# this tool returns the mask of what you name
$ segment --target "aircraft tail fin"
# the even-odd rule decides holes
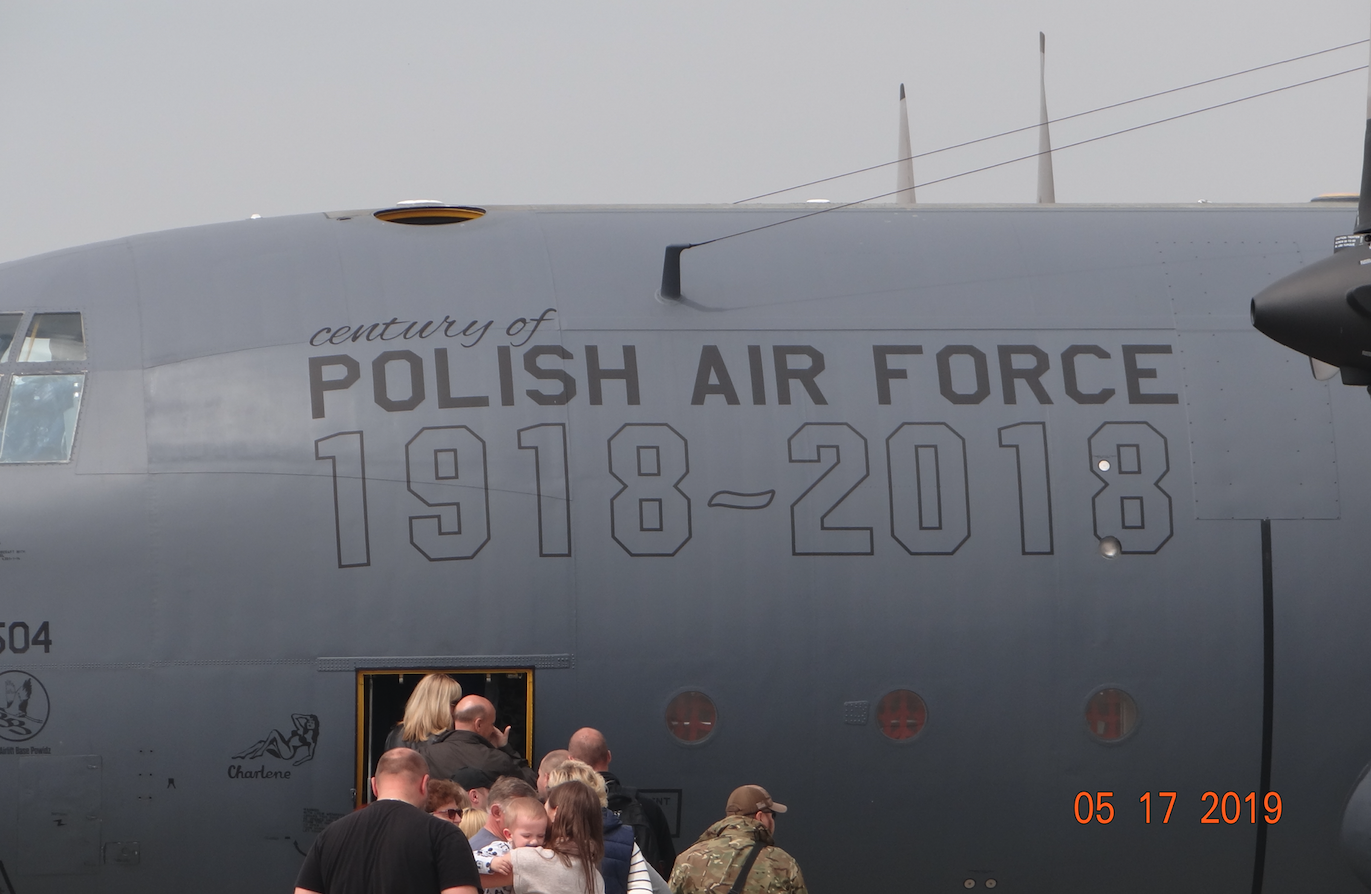
[[[1038,162],[1037,202],[1041,204],[1055,204],[1055,190],[1051,152],[1051,143],[1049,131],[1045,81],[1045,33],[1040,32],[1040,112]]]
[[[912,153],[905,87],[903,82],[900,86],[899,103],[899,126],[896,173],[896,203],[903,205],[915,205],[915,185],[912,161]]]

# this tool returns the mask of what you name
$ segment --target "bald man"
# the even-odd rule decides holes
[[[633,828],[635,840],[644,857],[664,878],[670,875],[676,856],[669,825],[661,808],[649,799],[639,798],[636,790],[623,786],[617,776],[609,771],[612,754],[602,733],[594,728],[585,727],[578,730],[571,736],[567,751],[573,759],[586,763],[604,778],[608,796],[608,808],[616,814],[622,824]]]
[[[460,700],[454,709],[454,728],[421,744],[419,750],[427,760],[432,777],[451,779],[461,768],[474,768],[497,776],[515,776],[534,786],[537,782],[537,775],[530,766],[508,742],[510,727],[501,730],[495,726],[495,709],[490,701],[480,696],[470,695]]]
[[[385,894],[400,891],[424,891],[445,894],[479,894],[480,882],[468,842],[455,825],[427,814],[424,809],[429,778],[424,758],[406,747],[389,750],[380,759],[371,785],[377,801],[330,824],[314,841],[297,878],[295,894]]]
[[[570,753],[564,749],[557,749],[546,754],[540,764],[538,771],[537,791],[540,798],[545,799],[547,794],[547,785],[550,773],[555,769],[570,759]]]

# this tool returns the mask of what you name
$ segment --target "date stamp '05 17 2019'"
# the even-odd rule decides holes
[[[1232,791],[1221,793],[1206,791],[1200,797],[1201,807],[1207,804],[1208,808],[1198,817],[1200,824],[1237,824],[1241,822],[1257,824],[1259,815],[1266,824],[1275,824],[1281,817],[1283,805],[1279,793],[1271,791],[1259,796],[1255,791],[1242,795]],[[1077,822],[1083,825],[1094,823],[1106,825],[1115,821],[1114,791],[1080,791],[1074,798],[1074,815]],[[1141,817],[1144,824],[1151,824],[1155,819],[1164,825],[1171,822],[1178,795],[1176,791],[1160,791],[1154,796],[1152,792],[1143,793],[1137,800],[1142,806]]]

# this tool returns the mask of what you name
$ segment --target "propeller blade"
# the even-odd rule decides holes
[[[1055,189],[1051,153],[1051,144],[1048,123],[1049,119],[1047,108],[1045,80],[1045,33],[1040,32],[1040,112],[1037,199],[1040,204],[1055,204]]]
[[[897,157],[899,161],[896,167],[896,187],[898,191],[895,198],[896,204],[907,205],[915,204],[915,185],[912,161],[912,153],[905,88],[901,83],[899,98],[899,127]]]
[[[1358,207],[1358,213],[1355,234],[1371,233],[1371,69],[1368,69],[1367,120],[1364,141],[1363,165]]]

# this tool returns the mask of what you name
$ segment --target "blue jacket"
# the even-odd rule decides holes
[[[604,840],[604,856],[600,865],[600,871],[604,881],[605,894],[626,894],[628,878],[634,840],[633,828],[623,825],[617,815],[607,809],[602,809]]]

